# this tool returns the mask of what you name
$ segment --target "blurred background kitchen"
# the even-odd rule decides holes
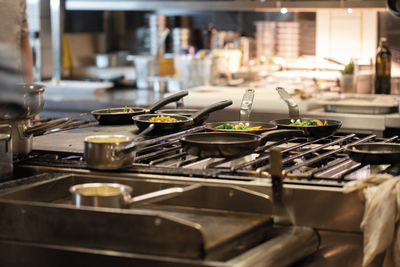
[[[204,93],[220,92],[232,95],[234,88],[256,88],[255,116],[258,117],[257,100],[273,91],[276,86],[282,86],[301,99],[300,110],[306,112],[319,107],[324,111],[360,114],[386,114],[398,112],[397,96],[400,92],[400,33],[400,19],[395,6],[391,11],[385,1],[223,1],[181,1],[85,0],[27,0],[31,41],[34,53],[35,67],[34,73],[36,82],[46,83],[46,105],[42,115],[59,117],[97,108],[142,105],[152,103],[163,94],[189,88],[197,98],[191,102],[190,97],[185,105],[201,106],[202,95],[206,103],[211,96]],[[375,59],[379,41],[385,37],[391,54],[391,96],[386,99],[375,95]],[[264,113],[281,114],[287,112],[287,108],[280,100],[278,110],[268,110],[271,105],[264,100],[258,106]],[[344,94],[363,94],[346,100],[345,107],[332,106]],[[392,126],[375,126],[380,131]],[[362,107],[356,110],[352,109],[354,103]],[[237,90],[239,98],[244,90]],[[376,109],[368,109],[372,102]]]

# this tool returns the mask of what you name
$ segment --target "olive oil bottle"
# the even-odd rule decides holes
[[[380,42],[376,56],[375,71],[375,94],[391,94],[391,53],[388,47],[386,38],[382,37]]]

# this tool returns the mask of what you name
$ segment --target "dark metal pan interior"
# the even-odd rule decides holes
[[[131,124],[133,124],[132,117],[133,115],[137,115],[145,113],[145,108],[133,107],[127,107],[128,109],[132,109],[133,111],[128,112],[124,112],[124,108],[117,108],[101,109],[92,111],[91,113],[100,124],[109,125]]]
[[[231,132],[246,133],[250,133],[259,134],[266,131],[273,130],[277,128],[277,125],[276,125],[272,123],[258,122],[252,121],[248,122],[234,121],[227,121],[223,122],[220,122],[206,123],[204,128],[210,131],[223,132]],[[215,128],[218,126],[226,123],[228,123],[232,125],[237,125],[240,123],[245,123],[247,127],[254,127],[261,126],[261,128],[260,129],[246,130],[241,130],[223,129],[219,129]]]
[[[362,144],[352,145],[346,147],[345,152],[349,154],[350,158],[355,161],[367,164],[391,164],[400,163],[400,144],[394,143],[366,143]]]
[[[208,132],[204,133],[197,133],[186,136],[181,139],[182,146],[188,154],[198,156],[203,158],[208,157],[239,157],[253,152],[258,146],[260,142],[260,137],[257,135],[246,133],[237,133],[215,132]]]
[[[341,121],[336,120],[332,120],[318,119],[323,122],[326,121],[328,125],[318,126],[308,126],[290,125],[291,121],[290,119],[279,119],[274,121],[273,122],[279,127],[277,128],[288,129],[299,129],[304,131],[307,136],[310,136],[316,138],[320,138],[332,135],[333,134],[340,128],[342,124]]]

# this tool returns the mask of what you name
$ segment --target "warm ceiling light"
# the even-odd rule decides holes
[[[286,14],[288,12],[287,8],[281,8],[280,12],[283,14]]]
[[[352,8],[348,8],[347,11],[348,14],[351,14],[353,12]]]

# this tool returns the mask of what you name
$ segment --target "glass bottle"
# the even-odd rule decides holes
[[[375,71],[375,94],[391,94],[391,53],[388,47],[386,38],[382,37],[378,49],[376,56]]]

